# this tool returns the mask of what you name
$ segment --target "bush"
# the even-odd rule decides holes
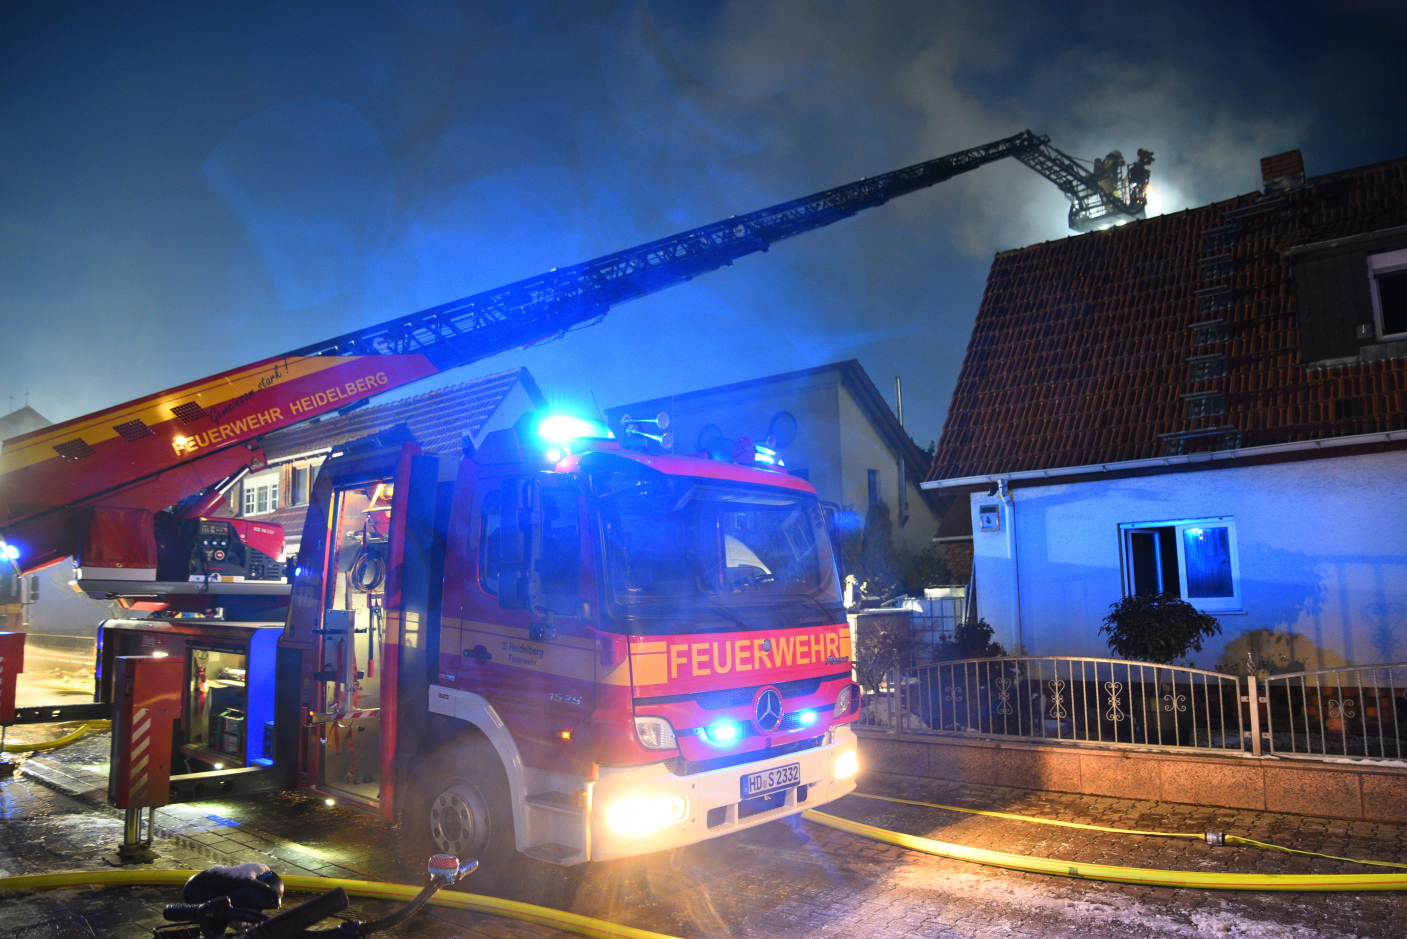
[[[911,596],[922,596],[924,588],[944,586],[953,583],[953,578],[946,561],[946,550],[934,544],[912,554],[902,551],[900,560],[905,568],[906,589]]]
[[[950,637],[946,636],[941,638],[934,654],[939,661],[949,661],[961,659],[1000,657],[1008,654],[1003,646],[993,640],[994,631],[992,627],[980,618],[974,621],[965,621],[956,627]]]
[[[1181,598],[1170,594],[1146,594],[1127,597],[1113,604],[1098,632],[1108,635],[1108,645],[1119,658],[1169,664],[1193,651],[1201,652],[1203,640],[1221,633],[1221,627],[1215,617],[1199,610]]]
[[[917,636],[909,618],[904,617],[902,621],[911,624],[906,628],[894,628],[882,629],[861,627],[857,631],[856,644],[852,657],[857,680],[866,691],[876,691],[890,668],[908,666],[917,643]]]
[[[842,540],[844,561],[847,572],[855,576],[862,598],[883,602],[904,593],[905,587],[900,557],[894,545],[893,529],[887,504],[881,501],[870,506],[862,529],[845,534]]]

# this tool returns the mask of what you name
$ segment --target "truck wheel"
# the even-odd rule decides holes
[[[461,882],[464,889],[477,893],[509,885],[524,858],[516,851],[511,799],[496,754],[489,756],[477,748],[456,753],[453,759],[438,760],[417,778],[412,805],[407,806],[407,868],[422,868],[428,855],[447,852],[465,860],[472,857],[481,862],[477,871]],[[474,770],[472,777],[463,772],[470,767]]]
[[[428,813],[429,834],[437,853],[452,854],[462,858],[484,858],[501,822],[494,819],[486,796],[475,783],[467,779],[455,777],[445,780],[429,804]]]

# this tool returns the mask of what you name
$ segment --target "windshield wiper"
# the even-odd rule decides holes
[[[745,630],[751,631],[757,628],[729,608],[724,604],[705,595],[701,598],[706,600],[707,607],[719,613],[732,620]]]
[[[800,594],[800,596],[814,604],[821,613],[825,619],[825,624],[830,625],[836,623],[835,617],[836,609],[828,607],[813,595],[809,594]],[[840,613],[841,618],[845,620],[845,613],[842,607]]]

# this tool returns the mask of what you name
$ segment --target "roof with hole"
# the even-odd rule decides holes
[[[1369,330],[1373,319],[1365,255],[1407,246],[1407,162],[1406,158],[1309,179],[1305,187],[1275,196],[1253,193],[1203,207],[998,254],[994,260],[929,477],[942,480],[1400,430],[1407,421],[1407,342],[1384,342],[1359,334],[1366,303]],[[1353,275],[1335,283],[1332,270],[1311,272],[1313,260]],[[1334,303],[1348,311],[1335,320]]]

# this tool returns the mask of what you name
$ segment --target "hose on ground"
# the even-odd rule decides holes
[[[111,722],[107,720],[85,721],[74,730],[56,739],[32,743],[5,743],[2,750],[7,753],[26,753],[53,750],[70,744],[89,734],[110,729]]]
[[[1407,891],[1407,873],[1361,874],[1252,874],[1194,871],[1177,871],[1084,863],[1021,855],[959,845],[887,830],[809,809],[802,815],[807,820],[826,827],[931,855],[1018,871],[1090,880],[1151,886],[1224,890],[1311,892]]]
[[[429,900],[430,905],[493,915],[556,929],[595,939],[676,939],[667,935],[523,902],[465,893],[442,891]],[[0,890],[47,889],[81,886],[138,886],[182,884],[197,872],[193,870],[132,870],[89,871],[26,875],[0,878]],[[293,892],[324,892],[340,886],[351,896],[400,902],[409,901],[420,891],[420,887],[388,883],[321,878],[309,876],[284,876],[283,881],[286,890]]]
[[[1127,829],[1051,819],[912,800],[873,794],[855,792],[850,795],[860,798],[939,809],[947,811],[993,817],[1022,822],[1118,834],[1195,840],[1199,841],[1210,840],[1207,833],[1185,833]],[[1228,834],[1223,836],[1223,843],[1227,845],[1242,845],[1300,855],[1351,863],[1407,870],[1407,864],[1392,862],[1343,857],[1317,852],[1299,849]]]

